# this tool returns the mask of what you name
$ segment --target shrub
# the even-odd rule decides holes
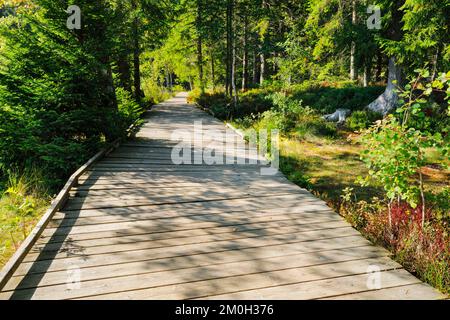
[[[226,96],[224,92],[217,91],[213,92],[206,92],[202,94],[198,88],[189,93],[188,98],[188,103],[195,103],[204,108],[211,111],[218,118],[223,120],[234,119],[240,119],[255,114],[263,113],[273,107],[272,101],[266,97],[270,91],[264,89],[253,89],[241,94],[238,99],[238,103],[235,109],[231,98]]]
[[[359,131],[365,129],[366,129],[376,121],[381,120],[382,116],[382,115],[379,114],[371,111],[355,111],[348,117],[346,121],[346,125],[350,130],[355,131]]]
[[[364,88],[353,86],[347,83],[343,85],[335,87],[330,87],[323,83],[318,84],[314,83],[312,86],[296,87],[301,89],[292,92],[292,97],[297,100],[302,100],[306,106],[307,105],[316,110],[322,114],[331,113],[340,108],[348,109],[353,111],[357,110],[361,110],[378,97],[383,92],[384,88],[380,87],[372,87]]]
[[[157,104],[171,98],[172,94],[172,93],[156,84],[153,80],[144,78],[144,80],[142,84],[142,88],[145,95],[146,104],[150,106]]]
[[[142,107],[134,100],[130,92],[129,92],[124,89],[120,87],[116,89],[116,93],[119,113],[125,122],[125,125],[128,126],[137,122],[138,122],[144,111]]]
[[[432,83],[420,84],[422,77],[427,78],[429,74],[421,74],[419,69],[419,77],[411,81],[400,94],[402,104],[396,110],[396,117],[390,115],[373,126],[362,135],[361,140],[365,148],[362,157],[369,169],[369,175],[364,179],[363,184],[374,182],[382,185],[391,205],[395,199],[404,200],[414,209],[419,203],[422,207],[422,228],[424,225],[427,211],[423,180],[422,168],[427,162],[426,148],[435,148],[441,152],[443,156],[448,156],[448,143],[439,132],[434,134],[422,126],[417,128],[411,127],[412,119],[424,119],[423,107],[426,103],[425,97],[429,96],[436,87],[440,92],[446,85],[447,89],[450,81],[445,75]],[[389,206],[389,223],[392,227],[392,213],[391,206]],[[450,90],[446,93],[450,98]]]
[[[34,169],[28,169],[22,175],[15,172],[9,172],[9,178],[6,184],[6,191],[0,195],[0,267],[4,264],[23,239],[26,237],[36,221],[44,212],[49,203],[49,197],[46,196],[46,191],[43,187],[42,179],[44,179],[42,173]]]
[[[191,104],[197,103],[201,95],[201,90],[197,88],[189,92],[187,98],[187,102]]]
[[[383,202],[376,198],[369,202],[356,200],[352,189],[346,189],[343,195],[339,212],[355,227],[374,242],[386,246],[393,254],[395,259],[409,271],[414,273],[420,278],[445,293],[450,293],[450,275],[449,271],[450,261],[450,236],[447,222],[437,218],[436,207],[427,211],[427,222],[422,229],[421,222],[421,208],[414,208],[402,201],[392,205],[392,217],[394,228],[389,227],[388,210]],[[434,194],[435,197],[441,197],[443,194]]]
[[[212,93],[206,93],[202,94],[197,98],[196,103],[202,107],[210,111],[218,118],[224,120],[229,118],[231,113],[231,102],[225,94],[221,92],[216,92]]]
[[[241,118],[253,114],[257,114],[262,113],[272,108],[273,104],[271,100],[267,96],[271,93],[270,89],[252,89],[240,95],[237,108],[233,113],[233,118]]]
[[[295,137],[299,139],[303,139],[316,136],[319,137],[335,138],[338,134],[336,124],[328,122],[319,116],[314,114],[310,115],[304,114],[299,117],[295,130]]]

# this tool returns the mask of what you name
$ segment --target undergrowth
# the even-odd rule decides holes
[[[17,171],[10,172],[8,181],[4,184],[6,188],[2,193],[0,197],[0,267],[4,265],[27,236],[47,208],[50,202],[50,197],[44,188],[43,177],[41,173],[35,169],[31,169],[20,175]]]

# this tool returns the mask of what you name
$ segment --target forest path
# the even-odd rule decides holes
[[[226,128],[220,121],[186,103],[186,94],[181,94],[148,112],[145,123],[134,141],[124,143],[81,177],[79,186],[73,190],[63,211],[56,213],[38,241],[0,294],[0,299],[296,299],[433,299],[444,298],[441,294],[406,271],[389,257],[389,252],[371,244],[322,201],[288,181],[282,174],[262,175],[261,170],[265,166],[235,132]],[[201,160],[198,155],[205,155],[204,163],[175,165],[172,157],[173,147],[180,142],[175,139],[193,137],[192,159]],[[254,164],[205,164],[224,157],[234,158]],[[212,129],[235,140],[236,147],[225,149],[220,134],[212,135]],[[203,154],[205,145],[216,149],[216,154]]]

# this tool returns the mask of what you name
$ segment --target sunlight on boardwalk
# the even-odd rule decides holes
[[[39,241],[25,259],[0,295],[3,299],[291,299],[435,299],[443,296],[407,272],[390,258],[386,250],[373,246],[323,202],[288,181],[282,175],[262,176],[259,165],[215,165],[197,164],[173,165],[171,158],[172,147],[179,142],[171,140],[172,132],[180,129],[192,134],[195,121],[202,121],[204,140],[210,146],[221,146],[222,142],[208,135],[208,130],[225,131],[225,126],[207,114],[188,105],[184,94],[153,108],[135,141],[125,143],[83,176],[63,211],[56,214]],[[222,152],[224,157],[248,158],[250,153],[245,146]]]

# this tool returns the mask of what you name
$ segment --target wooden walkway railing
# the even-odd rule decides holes
[[[290,182],[281,173],[271,176],[261,175],[260,169],[267,165],[259,158],[254,156],[254,150],[242,144],[242,138],[213,117],[186,104],[185,95],[180,95],[149,111],[146,123],[133,141],[123,143],[115,149],[91,166],[82,167],[69,181],[59,198],[69,196],[63,208],[55,203],[4,272],[0,299],[293,299],[440,299],[443,295],[411,275],[389,257],[389,252],[371,244],[322,201]],[[174,164],[173,151],[180,138],[193,137],[193,150],[188,153],[194,159],[206,155],[201,163]],[[236,148],[222,149],[225,143],[211,132],[226,132],[237,144]],[[247,161],[251,158],[256,164],[208,164],[220,158],[232,158]],[[208,149],[222,150],[215,153],[203,154]],[[199,120],[203,126],[198,130]]]

